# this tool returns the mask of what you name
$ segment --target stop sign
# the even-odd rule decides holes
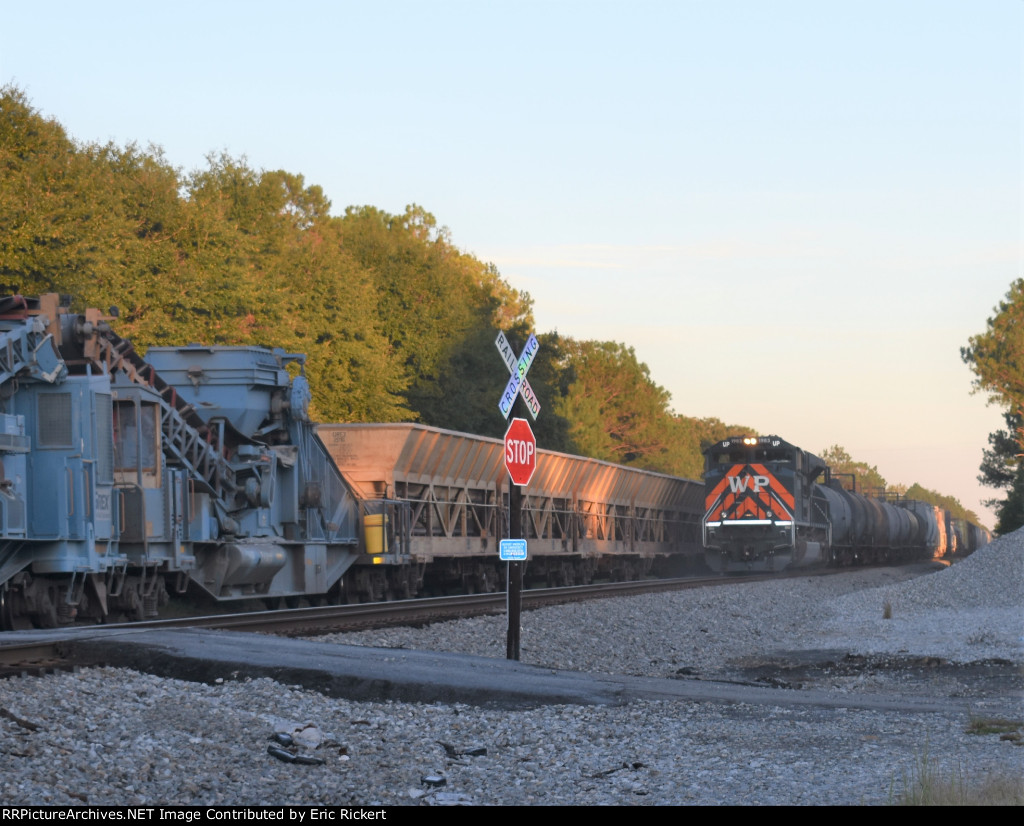
[[[527,486],[536,469],[536,440],[527,420],[522,418],[514,418],[509,426],[504,438],[504,462],[513,484],[520,486]]]

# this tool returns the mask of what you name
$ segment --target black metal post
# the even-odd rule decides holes
[[[519,661],[520,657],[520,642],[523,572],[523,562],[509,561],[507,571],[507,608],[508,622],[506,652],[506,659]],[[510,476],[509,481],[509,539],[522,539],[522,492],[520,487],[512,482]],[[517,397],[510,411],[509,422],[516,417],[516,413],[521,400]]]
[[[507,578],[508,626],[507,635],[506,658],[512,660],[520,660],[520,640],[523,570],[523,562],[511,560],[508,564]],[[522,493],[519,485],[510,484],[510,539],[522,539],[521,520]]]

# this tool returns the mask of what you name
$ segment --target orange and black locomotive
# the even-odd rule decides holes
[[[715,571],[778,571],[794,565],[805,565],[820,562],[829,545],[829,528],[827,503],[814,481],[827,469],[823,461],[776,436],[748,437],[730,437],[705,450],[705,511],[703,530],[706,563]]]
[[[843,488],[822,459],[775,436],[740,436],[722,440],[705,450],[705,513],[702,525],[706,564],[716,572],[774,571],[820,563],[843,564],[898,562],[972,552],[987,540],[984,530],[956,518],[947,510],[929,503],[896,497],[870,496]]]

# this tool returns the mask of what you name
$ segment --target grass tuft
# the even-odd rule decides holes
[[[1002,775],[987,775],[977,782],[969,778],[961,766],[957,766],[956,770],[947,775],[942,773],[937,765],[930,761],[926,752],[919,757],[909,777],[903,776],[903,792],[899,795],[890,794],[892,802],[897,805],[920,806],[978,806],[982,805],[1001,806],[1024,806],[1024,778]]]
[[[983,735],[990,734],[1020,734],[1020,730],[1024,727],[1024,721],[1001,718],[983,717],[972,717],[965,731],[969,734]]]

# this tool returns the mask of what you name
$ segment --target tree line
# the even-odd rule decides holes
[[[168,162],[159,147],[88,143],[73,140],[59,122],[41,115],[18,87],[0,87],[0,293],[64,293],[73,297],[75,309],[118,307],[115,329],[139,348],[190,343],[273,346],[306,354],[315,417],[320,421],[410,421],[498,438],[506,427],[496,407],[505,375],[493,343],[499,328],[518,349],[534,328],[532,297],[508,284],[495,267],[456,247],[449,230],[418,204],[393,215],[372,206],[350,206],[336,215],[325,192],[296,173],[252,169],[244,159],[214,153],[203,168],[185,172]],[[528,376],[544,408],[533,428],[542,447],[689,478],[702,476],[702,447],[737,433],[757,435],[754,428],[682,415],[672,410],[670,393],[654,381],[631,347],[614,341],[578,340],[552,333],[538,333],[540,349]],[[885,487],[878,473],[833,447],[837,472],[861,474],[863,485]]]
[[[534,327],[532,298],[505,281],[495,267],[459,249],[430,212],[415,204],[394,215],[372,206],[352,206],[335,215],[325,191],[293,172],[252,169],[243,158],[211,154],[204,168],[184,172],[168,162],[159,148],[78,142],[55,120],[42,116],[18,88],[0,88],[0,285],[4,292],[34,294],[57,292],[73,296],[74,308],[117,306],[116,330],[143,352],[150,346],[190,343],[275,346],[306,354],[315,416],[322,421],[411,421],[499,438],[506,426],[496,408],[505,372],[493,343],[499,328],[518,348]],[[655,383],[631,347],[615,342],[579,340],[543,332],[529,379],[545,407],[534,428],[542,447],[693,478],[702,472],[701,446],[742,428],[676,414],[667,391]]]

